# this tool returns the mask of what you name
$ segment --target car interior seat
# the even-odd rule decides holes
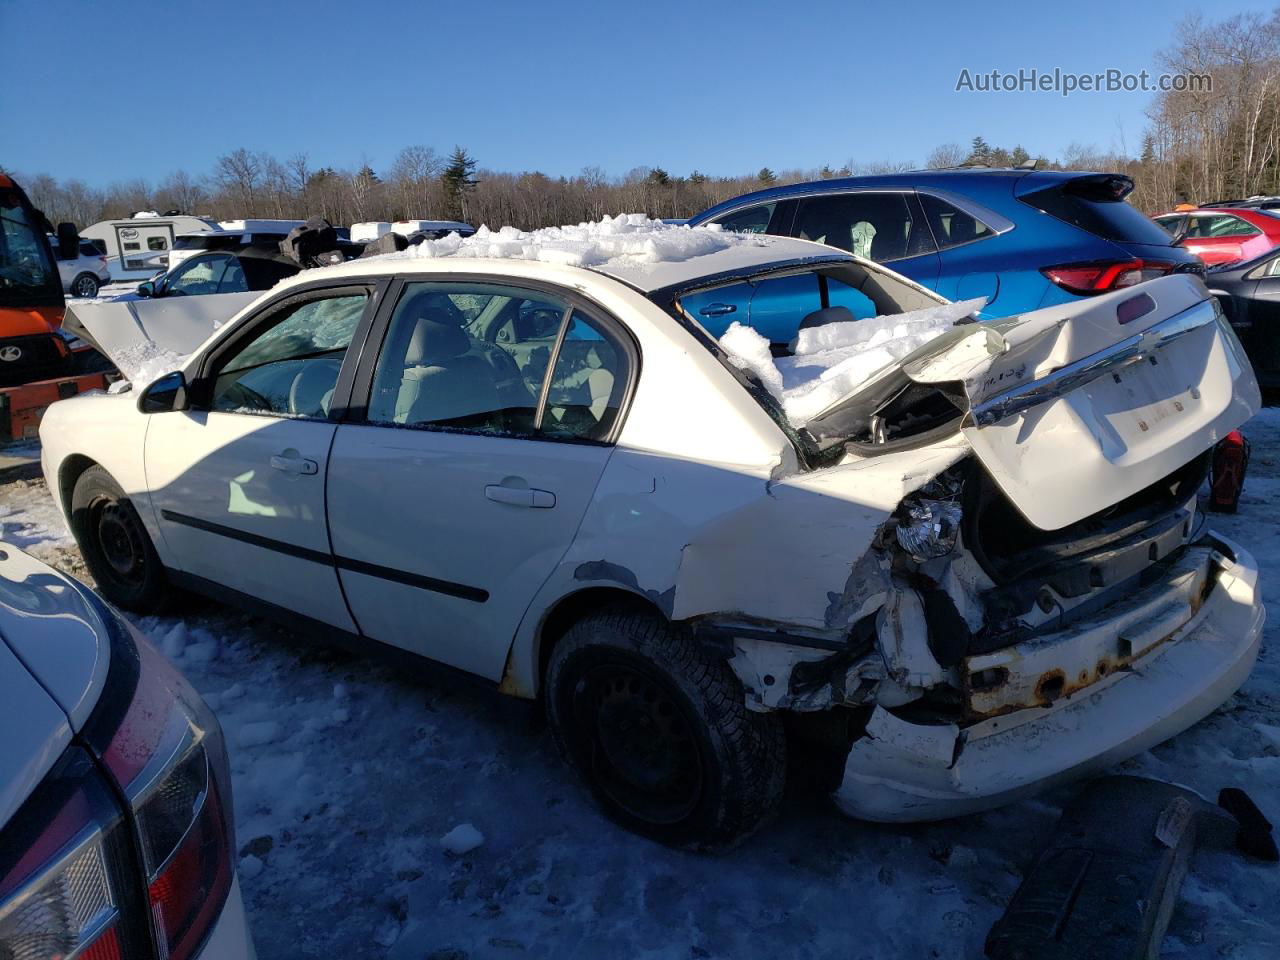
[[[485,359],[472,351],[472,338],[449,317],[432,308],[423,312],[412,333],[405,355],[405,365],[395,408],[394,421],[400,423],[437,423],[502,428],[502,407],[493,368]]]

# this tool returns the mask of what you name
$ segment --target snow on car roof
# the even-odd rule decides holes
[[[646,292],[683,285],[706,277],[814,257],[835,258],[849,256],[829,247],[798,239],[723,231],[718,225],[699,227],[667,223],[638,214],[625,214],[588,223],[526,231],[507,226],[495,231],[482,226],[469,238],[453,234],[393,253],[363,258],[326,269],[345,273],[405,271],[434,260],[520,260],[583,268],[605,274]],[[313,279],[316,271],[303,271]]]

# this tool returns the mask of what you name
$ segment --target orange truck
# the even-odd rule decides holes
[[[61,334],[64,312],[63,288],[49,238],[50,226],[46,217],[33,207],[23,190],[12,178],[0,172],[0,444],[35,437],[41,415],[52,402],[92,389],[106,387],[113,375],[109,364],[91,348],[74,344]],[[74,251],[80,242],[73,224],[60,224],[57,231],[58,244]]]

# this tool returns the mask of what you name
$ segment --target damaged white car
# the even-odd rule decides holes
[[[1131,756],[1199,721],[1241,685],[1256,657],[1263,618],[1252,557],[1206,530],[1195,503],[1212,444],[1258,408],[1258,389],[1236,339],[1198,278],[1179,276],[989,324],[890,271],[821,245],[623,219],[575,228],[445,238],[404,253],[307,272],[283,283],[223,325],[176,371],[125,394],[57,402],[42,423],[44,469],[104,595],[131,610],[154,611],[185,587],[283,615],[297,629],[410,652],[476,674],[516,697],[543,697],[556,738],[611,817],[668,843],[725,844],[757,828],[779,804],[789,752],[820,768],[844,811],[883,822],[938,818],[986,808]],[[789,357],[774,358],[751,318],[792,309],[799,332]],[[740,321],[717,343],[699,320],[732,313]]]

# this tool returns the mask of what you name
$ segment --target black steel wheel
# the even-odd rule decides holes
[[[558,639],[549,657],[544,692],[549,722],[563,755],[577,770],[605,812],[627,828],[664,843],[706,849],[729,846],[752,833],[776,814],[785,782],[786,750],[782,724],[777,716],[748,711],[742,686],[726,663],[707,654],[685,632],[655,614],[621,611],[591,614],[574,624]]]
[[[96,465],[81,473],[74,487],[71,506],[72,529],[88,568],[100,592],[115,605],[141,613],[158,613],[167,606],[170,593],[162,565],[143,523],[131,501],[106,470]]]

